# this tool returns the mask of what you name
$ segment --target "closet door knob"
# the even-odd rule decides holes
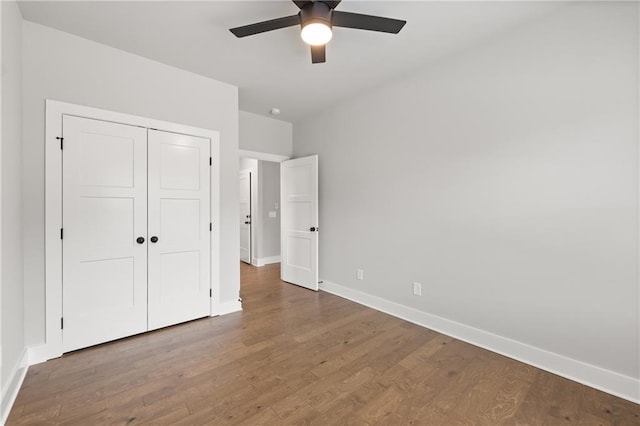
[[[153,243],[157,243],[158,241],[158,237],[156,236],[152,236],[150,239],[151,242]]]
[[[145,242],[145,238],[143,237],[138,237],[136,240],[137,243],[139,244],[143,244]]]

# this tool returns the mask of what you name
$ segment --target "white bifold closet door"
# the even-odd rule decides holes
[[[63,238],[63,351],[65,352],[147,331],[147,243],[137,243],[138,237],[146,240],[147,228],[147,129],[70,116],[63,116],[64,147],[63,152]]]
[[[209,315],[210,303],[210,145],[207,139],[153,130],[148,131],[148,145],[149,170],[148,177],[148,209],[149,255],[148,264],[149,284],[148,293],[149,301],[148,324],[150,330]]]
[[[210,145],[207,139],[70,116],[63,116],[63,240],[63,351],[67,352],[169,325],[209,315],[210,261]]]

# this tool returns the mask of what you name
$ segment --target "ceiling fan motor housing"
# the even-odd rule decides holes
[[[330,29],[332,26],[332,8],[328,5],[321,1],[316,1],[306,4],[300,11],[300,20],[302,28],[311,23],[321,23],[327,25]]]
[[[289,27],[301,25],[301,38],[311,47],[312,63],[322,63],[326,61],[326,43],[332,39],[332,27],[340,27],[397,34],[403,27],[407,21],[383,17],[334,10],[341,2],[341,0],[330,1],[326,0],[291,0],[300,9],[297,14],[269,20],[230,29],[236,37],[244,37]]]

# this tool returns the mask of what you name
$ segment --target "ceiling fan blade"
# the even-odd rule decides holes
[[[337,0],[339,1],[323,1],[323,3],[327,4],[331,9],[335,9],[341,2],[341,0]]]
[[[391,33],[397,34],[403,27],[407,21],[388,18],[347,12],[333,11],[332,16],[332,25],[338,27],[352,28],[357,29]]]
[[[307,0],[303,0],[299,1],[293,0],[293,3],[300,9],[301,9],[307,4],[312,2],[313,1]]]
[[[313,46],[313,45],[309,47],[311,47],[312,63],[322,63],[326,62],[326,45]]]
[[[298,14],[290,16],[284,17],[243,26],[230,29],[231,32],[238,37],[244,37],[270,31],[292,26],[296,25],[300,25],[300,18]]]

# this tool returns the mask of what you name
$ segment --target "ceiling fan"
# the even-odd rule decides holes
[[[382,17],[346,12],[336,11],[335,9],[341,1],[297,1],[292,1],[300,10],[297,14],[230,29],[233,34],[240,38],[265,32],[297,25],[301,26],[301,36],[304,41],[311,46],[312,63],[322,63],[326,61],[326,43],[332,39],[332,27],[341,27],[382,32],[397,34],[405,25],[407,21]]]

